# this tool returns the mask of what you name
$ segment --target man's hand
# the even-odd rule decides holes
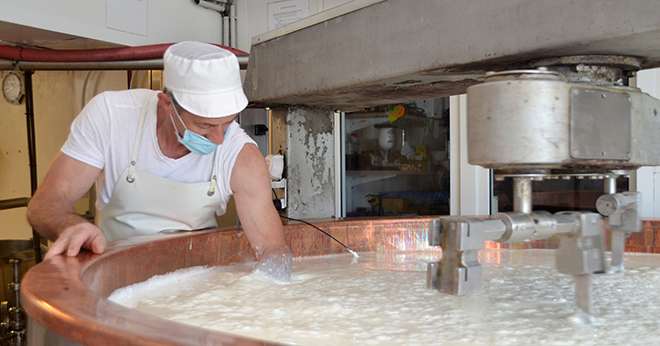
[[[88,222],[82,222],[67,228],[59,235],[57,239],[52,245],[44,258],[45,261],[57,255],[64,254],[68,256],[77,256],[82,247],[95,253],[100,254],[105,250],[106,244],[106,240],[101,230],[95,225]]]
[[[78,254],[81,247],[89,249],[99,254],[105,249],[105,239],[100,229],[77,214],[74,209],[74,203],[88,191],[102,170],[60,153],[52,164],[46,176],[28,205],[27,217],[33,228],[46,238],[54,242],[44,259],[49,259],[56,255],[63,254],[74,256]]]
[[[291,280],[292,256],[290,249],[286,247],[280,247],[272,250],[266,251],[261,255],[258,263],[255,269],[257,271],[265,274],[275,280],[281,282],[288,282]]]

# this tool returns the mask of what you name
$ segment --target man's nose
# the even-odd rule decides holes
[[[224,140],[224,128],[222,128],[222,129],[210,132],[206,137],[211,141],[216,144],[222,144]]]

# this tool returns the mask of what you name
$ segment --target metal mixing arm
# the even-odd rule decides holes
[[[607,217],[611,232],[611,248],[612,252],[611,267],[616,271],[622,271],[624,266],[623,261],[623,255],[625,248],[625,239],[629,233],[641,231],[641,222],[637,207],[640,203],[641,195],[637,192],[626,192],[622,193],[616,193],[604,195],[597,199],[596,205],[598,212]]]
[[[578,297],[578,306],[586,311],[590,311],[590,292],[584,292],[583,285],[585,281],[583,275],[605,272],[604,251],[601,232],[602,226],[601,216],[594,213],[564,212],[553,215],[543,212],[534,212],[529,214],[519,213],[502,213],[488,219],[472,217],[454,217],[440,218],[441,227],[431,228],[441,235],[431,235],[432,245],[440,245],[443,250],[443,257],[440,263],[433,263],[428,266],[427,285],[434,287],[442,292],[457,295],[466,295],[480,288],[481,280],[481,266],[478,260],[478,251],[482,249],[484,241],[488,240],[511,243],[529,240],[546,239],[554,235],[561,235],[556,263],[559,271],[576,277],[578,296],[585,296],[584,300]]]

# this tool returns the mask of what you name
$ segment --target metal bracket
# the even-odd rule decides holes
[[[604,195],[598,198],[596,205],[598,212],[604,216],[608,217],[608,222],[611,232],[611,252],[612,250],[611,265],[614,272],[622,271],[624,267],[623,256],[625,249],[625,239],[629,233],[641,231],[641,220],[638,211],[638,207],[641,202],[641,195],[637,192],[624,192]]]
[[[451,222],[445,225],[445,230],[442,235],[443,253],[443,257],[439,267],[439,277],[437,283],[441,292],[456,295],[465,295],[474,292],[480,288],[481,276],[481,266],[478,260],[478,252],[483,246],[484,239],[482,232],[471,231],[469,222]]]
[[[604,255],[604,245],[602,239],[602,220],[601,216],[595,213],[562,212],[557,215],[572,216],[579,220],[580,226],[576,232],[567,234],[563,234],[560,238],[560,243],[559,247],[556,251],[556,266],[558,271],[565,274],[574,275],[581,275],[603,273],[606,271],[606,267]]]

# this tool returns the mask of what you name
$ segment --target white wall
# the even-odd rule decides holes
[[[468,164],[467,141],[467,95],[450,96],[450,170],[451,174],[450,187],[450,215],[490,215],[490,174],[488,169]]]
[[[129,45],[140,45],[171,42],[185,40],[197,40],[209,42],[220,42],[220,15],[216,12],[196,6],[191,0],[67,0],[57,1],[21,0],[19,1],[0,1],[0,21],[14,23],[113,43]],[[109,12],[107,4],[112,4]],[[112,7],[117,11],[115,16]]]
[[[269,31],[268,24],[267,9],[268,3],[272,3],[285,0],[236,0],[237,8],[237,34],[238,48],[246,51],[250,50],[252,37]],[[301,0],[308,4],[308,14],[311,15],[319,12],[351,1],[352,0]]]
[[[637,170],[636,190],[641,192],[642,203],[641,210],[641,217],[646,218],[656,218],[660,217],[660,167],[645,167]],[[656,98],[660,98],[660,69],[653,69],[637,72],[637,87],[643,91]]]

